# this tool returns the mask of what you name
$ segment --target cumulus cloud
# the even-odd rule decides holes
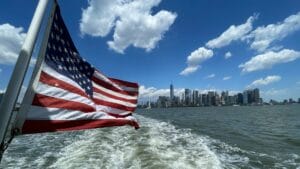
[[[270,24],[266,26],[261,26],[257,28],[249,34],[246,38],[247,39],[252,41],[251,44],[251,48],[257,50],[258,52],[262,52],[266,50],[273,42],[282,40],[282,39],[296,31],[300,30],[300,12],[297,13],[297,14],[289,16],[281,22],[274,24]]]
[[[242,39],[242,38],[250,32],[253,28],[252,24],[257,17],[257,15],[253,16],[252,16],[247,19],[246,23],[236,26],[237,25],[232,25],[218,37],[207,42],[206,45],[207,47],[212,48],[220,48],[229,45],[231,42]]]
[[[187,58],[187,62],[188,66],[179,74],[181,75],[188,75],[196,71],[199,67],[202,62],[212,57],[213,55],[213,51],[204,47],[201,47],[191,53]]]
[[[97,37],[98,36],[103,37],[107,36],[114,28],[113,39],[107,42],[110,48],[119,53],[124,53],[125,49],[132,45],[132,46],[145,49],[149,51],[156,47],[158,42],[162,39],[165,33],[175,21],[177,14],[164,10],[159,11],[155,14],[152,14],[152,8],[159,5],[162,0],[150,0],[146,1],[136,0],[131,0],[127,1],[121,0],[89,0],[89,6],[85,9],[83,9],[80,25],[81,34],[86,34]]]
[[[24,29],[21,27],[16,27],[7,23],[0,25],[0,64],[6,64],[10,65],[15,63],[17,59],[19,52],[24,41],[26,36],[26,33],[24,33]]]
[[[231,76],[227,76],[223,77],[224,82],[226,80],[232,79],[231,78]]]
[[[182,75],[186,76],[193,73],[194,72],[198,70],[200,66],[198,65],[196,66],[190,66],[186,67],[183,71],[180,72],[180,75]]]
[[[300,52],[288,49],[283,49],[282,51],[276,52],[270,51],[263,54],[260,54],[251,58],[250,60],[243,64],[241,64],[240,63],[239,68],[242,68],[242,72],[251,72],[264,69],[272,68],[273,66],[278,64],[290,62],[300,58]]]
[[[230,52],[226,52],[226,53],[224,57],[226,59],[230,59],[228,58],[232,57],[232,53]]]
[[[213,78],[217,75],[214,74],[211,74],[209,75],[208,75],[204,78],[207,79]]]
[[[248,84],[248,88],[261,86],[265,86],[275,82],[277,82],[281,80],[281,77],[276,75],[271,75],[273,76],[268,76],[265,78],[261,78],[254,81],[249,85]]]

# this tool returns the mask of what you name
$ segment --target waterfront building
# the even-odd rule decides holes
[[[197,90],[193,90],[192,97],[192,102],[193,106],[195,106],[199,105],[199,101],[198,103],[199,99],[199,92]]]
[[[208,106],[208,98],[207,94],[202,94],[201,97],[202,100],[201,105],[206,106]]]
[[[215,92],[213,91],[209,91],[207,95],[208,106],[212,106],[213,105]]]
[[[248,104],[248,94],[247,90],[243,92],[243,104],[246,105]]]
[[[0,93],[0,104],[1,102],[1,101],[4,95],[4,93]]]
[[[170,107],[169,106],[169,97],[165,96],[159,96],[157,102],[157,107],[162,108]]]
[[[190,106],[191,104],[191,90],[189,89],[185,89],[184,98],[184,102],[186,106]]]
[[[170,96],[171,104],[173,102],[174,98],[174,88],[172,83],[170,86]]]
[[[258,104],[259,102],[260,104],[260,98],[259,89],[257,88],[253,90],[254,100],[253,99],[254,103]]]
[[[237,96],[237,101],[236,99],[237,104],[243,104],[243,94],[242,93],[238,93]]]

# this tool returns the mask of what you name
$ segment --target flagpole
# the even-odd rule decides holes
[[[45,13],[49,0],[40,0],[35,11],[33,18],[30,25],[23,45],[20,52],[14,69],[10,80],[3,98],[0,104],[0,142],[3,147],[6,131],[8,127],[10,118],[13,110],[21,88],[31,57],[34,46],[39,32],[43,17]]]
[[[24,98],[21,104],[20,109],[17,115],[16,116],[16,121],[15,119],[14,124],[13,128],[18,130],[18,133],[15,134],[21,134],[21,130],[23,125],[26,118],[26,114],[28,111],[30,107],[34,97],[35,92],[34,91],[38,83],[41,71],[41,67],[43,63],[45,56],[46,51],[50,33],[57,5],[57,4],[56,0],[52,3],[52,5],[50,13],[47,24],[40,47],[36,63],[27,89],[25,93]]]

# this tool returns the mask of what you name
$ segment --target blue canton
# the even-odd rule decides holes
[[[46,64],[54,69],[58,72],[68,77],[77,83],[81,88],[85,90],[86,94],[90,97],[94,96],[93,95],[92,83],[91,79],[93,75],[94,71],[94,67],[82,58],[80,57],[78,52],[75,46],[65,25],[60,13],[59,7],[57,7],[55,13],[54,17],[49,36],[46,53],[45,62]]]

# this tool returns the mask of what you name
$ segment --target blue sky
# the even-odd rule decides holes
[[[160,95],[167,95],[169,86],[172,81],[178,95],[185,88],[197,89],[203,92],[210,90],[228,90],[234,93],[249,88],[260,87],[262,97],[267,100],[271,98],[281,100],[289,97],[296,99],[300,97],[300,78],[299,74],[300,60],[300,1],[292,0],[263,1],[257,0],[245,0],[241,1],[231,0],[192,0],[188,1],[174,0],[123,1],[99,0],[66,1],[58,0],[66,24],[77,48],[83,57],[108,76],[138,82],[141,86],[140,90],[141,98],[156,97]],[[22,1],[12,0],[0,2],[0,90],[5,90],[19,50],[24,39],[38,1]]]

